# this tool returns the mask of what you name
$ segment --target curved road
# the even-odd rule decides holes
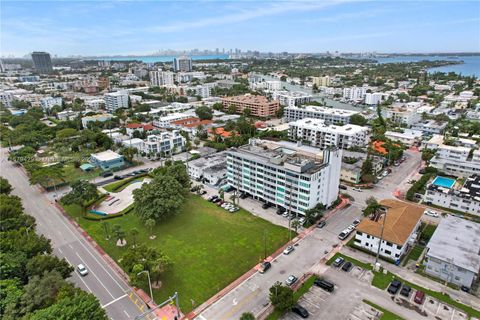
[[[36,218],[37,226],[37,232],[42,234],[51,239],[54,253],[58,257],[66,259],[75,268],[79,263],[83,263],[90,272],[86,277],[80,277],[75,270],[72,274],[70,280],[85,291],[93,293],[97,297],[111,319],[133,319],[145,311],[143,302],[133,294],[129,285],[114,269],[108,265],[101,255],[62,214],[39,188],[30,185],[27,177],[20,168],[7,160],[8,156],[7,150],[2,148],[0,152],[0,172],[3,177],[7,178],[14,189],[13,194],[21,198],[26,212]]]

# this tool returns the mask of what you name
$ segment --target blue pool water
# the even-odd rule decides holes
[[[448,188],[452,188],[455,183],[455,180],[453,179],[440,176],[437,176],[432,183],[432,184],[443,187]]]

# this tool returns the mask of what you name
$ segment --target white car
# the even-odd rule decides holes
[[[283,254],[287,255],[291,253],[293,250],[294,252],[294,247],[290,245],[291,246],[288,246],[284,249]]]
[[[77,266],[77,270],[81,276],[86,276],[88,274],[88,270],[87,269],[83,264],[80,264]]]
[[[299,220],[299,222],[302,226],[304,224],[306,220],[305,217],[301,217]]]
[[[438,218],[439,216],[440,215],[436,212],[432,210],[426,210],[425,213],[426,215],[431,217]]]

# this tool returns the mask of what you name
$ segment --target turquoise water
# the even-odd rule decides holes
[[[440,176],[437,176],[432,183],[432,184],[443,187],[448,188],[452,188],[455,183],[455,180],[453,179]]]
[[[475,76],[480,79],[480,55],[470,56],[443,56],[431,55],[429,56],[396,56],[384,58],[374,58],[380,63],[401,63],[416,62],[424,60],[433,61],[437,60],[456,61],[462,61],[465,63],[459,64],[451,65],[434,68],[430,68],[429,71],[430,73],[439,72],[446,72],[444,73],[453,72],[466,76]]]
[[[167,62],[172,62],[174,58],[179,56],[132,56],[130,57],[105,57],[96,59],[96,60],[119,61],[130,61],[134,60],[143,62],[144,63]],[[229,55],[223,54],[217,55],[199,55],[189,56],[194,60],[216,60],[218,59],[225,60],[229,59]]]

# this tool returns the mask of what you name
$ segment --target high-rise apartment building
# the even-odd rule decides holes
[[[254,198],[282,207],[294,213],[303,214],[307,210],[312,208],[321,203],[328,207],[334,203],[338,195],[341,166],[342,150],[334,147],[323,150],[311,147],[303,146],[294,143],[283,141],[276,142],[257,139],[250,139],[249,144],[236,148],[232,148],[227,151],[227,181],[238,190],[249,194]]]
[[[104,95],[105,105],[105,109],[109,112],[113,112],[118,109],[123,108],[128,108],[128,104],[129,96],[127,92],[120,91],[118,92],[108,93]]]
[[[180,56],[182,57],[174,58],[173,63],[173,68],[175,72],[183,71],[184,72],[188,72],[192,71],[192,60],[190,57],[184,56]]]
[[[160,70],[156,71],[150,71],[149,75],[150,77],[150,83],[152,86],[156,86],[173,85],[174,83],[174,73],[169,71],[163,71]]]
[[[51,73],[53,70],[50,54],[46,52],[33,52],[31,56],[33,61],[34,67],[39,73]]]

